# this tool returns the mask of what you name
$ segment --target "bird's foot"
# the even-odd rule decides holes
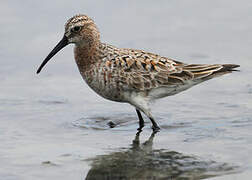
[[[136,130],[141,131],[143,130],[141,129],[145,126],[138,126],[140,127]]]
[[[142,131],[143,130],[140,130],[136,129],[138,130],[136,134],[138,137]]]
[[[158,126],[152,126],[152,129],[154,133],[159,132],[161,128]]]
[[[137,130],[137,135],[141,133],[142,132],[142,128],[145,126],[140,126]]]

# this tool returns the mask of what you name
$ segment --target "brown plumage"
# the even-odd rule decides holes
[[[75,44],[74,52],[76,63],[83,78],[94,91],[103,97],[110,100],[121,102],[126,102],[135,106],[139,119],[139,130],[143,129],[144,123],[140,110],[149,117],[153,125],[153,130],[157,131],[159,128],[151,114],[149,103],[156,99],[176,94],[189,88],[199,83],[224,74],[230,73],[236,69],[240,65],[230,64],[215,64],[211,65],[203,64],[187,64],[151,53],[140,50],[119,48],[100,42],[100,34],[97,27],[92,19],[85,15],[76,15],[67,21],[65,28],[65,33],[63,38],[45,59],[37,71],[38,74],[45,64],[60,50],[67,45],[71,43]]]

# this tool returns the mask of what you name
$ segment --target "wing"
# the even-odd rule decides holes
[[[118,73],[115,73],[117,81],[123,88],[132,89],[140,91],[152,90],[152,89],[160,87],[174,87],[180,85],[185,85],[189,83],[198,83],[212,78],[232,71],[224,70],[227,65],[213,64],[215,65],[195,64],[190,64],[190,65],[168,58],[164,57],[154,54],[139,50],[127,49],[119,49],[118,55],[114,57],[107,60],[107,64],[109,64]],[[237,65],[229,66],[231,67],[236,66]]]
[[[185,78],[191,78],[191,74],[183,73],[182,72],[184,64],[180,62],[154,54],[138,50],[128,49],[119,49],[119,52],[113,53],[118,55],[111,58],[107,58],[106,63],[109,67],[109,68],[114,69],[113,75],[121,85],[125,88],[138,90],[142,91],[143,90],[147,90],[162,86],[166,86],[174,84],[178,84],[182,83]]]

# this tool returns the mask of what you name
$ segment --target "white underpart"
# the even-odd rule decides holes
[[[127,101],[136,108],[141,111],[146,115],[149,117],[153,118],[151,114],[151,111],[149,105],[151,100],[147,97],[146,97],[144,92],[134,92],[130,91],[132,92],[127,91],[129,92],[124,92],[124,96]]]
[[[148,98],[153,101],[153,100],[161,98],[168,96],[174,95],[187,89],[199,83],[201,81],[187,81],[185,84],[181,85],[175,85],[167,87],[167,86],[155,88],[151,90],[150,91],[148,95]]]
[[[164,97],[173,95],[183,91],[199,83],[201,81],[186,81],[188,82],[182,85],[176,85],[168,87],[161,87],[150,90],[149,93],[143,92],[136,92],[130,91],[124,92],[124,96],[126,101],[128,102],[136,108],[141,111],[149,117],[153,118],[151,113],[150,104],[156,100],[157,99]]]
[[[130,91],[124,92],[124,96],[127,102],[128,102],[139,110],[146,114],[148,117],[152,117],[151,113],[150,104],[151,103],[157,99],[176,94],[185,90],[201,82],[199,81],[187,81],[185,84],[181,85],[177,85],[166,87],[165,86],[163,87],[155,88],[149,91],[148,93],[144,92],[138,92]]]

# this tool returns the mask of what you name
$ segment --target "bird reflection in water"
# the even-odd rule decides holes
[[[163,149],[153,149],[153,141],[156,133],[154,131],[151,135],[148,140],[141,144],[139,139],[140,135],[140,132],[138,132],[135,137],[130,147],[130,148],[121,149],[121,151],[116,152],[106,155],[101,155],[89,160],[91,160],[91,168],[86,176],[86,180],[158,180],[191,179],[201,179],[233,173],[235,172],[236,167],[229,165],[226,163],[219,163],[214,161],[208,160],[203,160],[198,157],[190,155],[186,155],[175,151],[171,151]]]

